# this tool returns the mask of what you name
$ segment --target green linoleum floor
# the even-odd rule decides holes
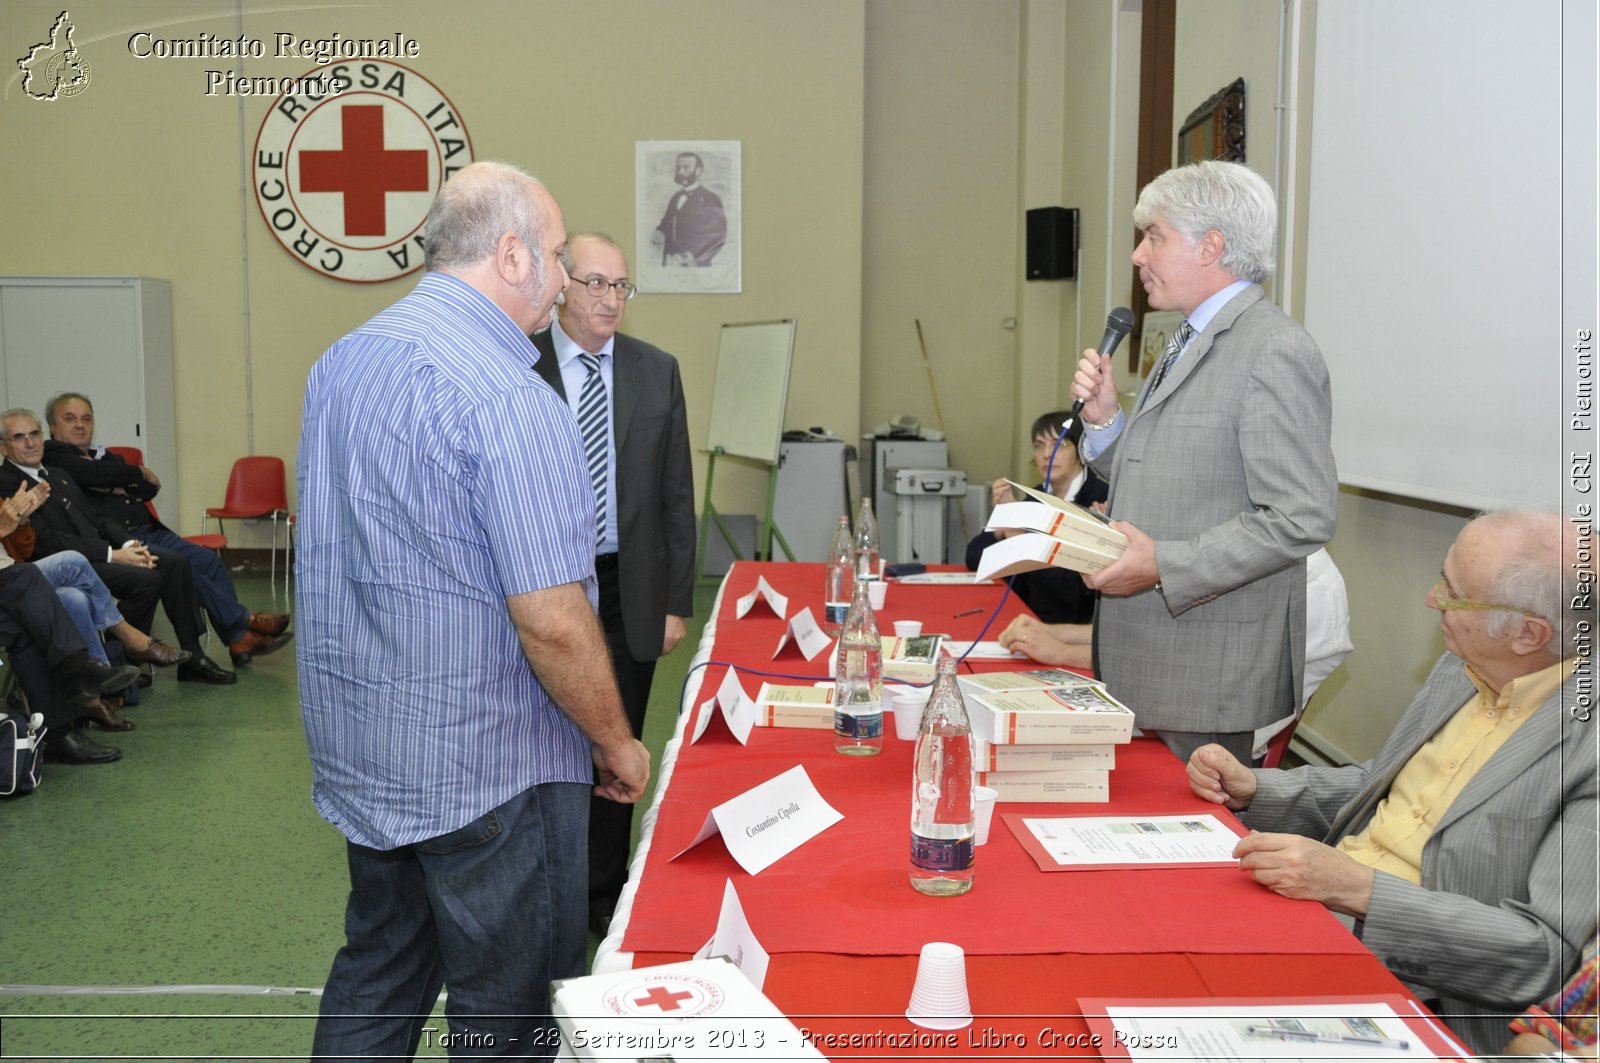
[[[177,683],[170,669],[162,673],[144,703],[124,713],[139,726],[129,733],[93,735],[125,750],[122,761],[94,767],[47,763],[41,789],[21,799],[0,799],[0,881],[9,900],[0,916],[0,986],[157,987],[232,986],[319,990],[341,938],[346,884],[342,835],[319,818],[309,801],[310,771],[299,715],[292,644],[241,669],[238,683],[230,688]],[[4,992],[0,997],[0,1057],[8,1059],[299,1059],[305,1057],[318,1001],[312,995],[246,995],[180,993],[72,995]],[[671,733],[683,674],[714,590],[697,592],[697,618],[684,645],[658,666],[645,740],[656,755]],[[286,608],[280,583],[275,599],[265,574],[236,574],[241,599],[258,611]],[[207,652],[226,666],[226,649],[214,637]]]

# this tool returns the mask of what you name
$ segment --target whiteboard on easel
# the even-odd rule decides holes
[[[776,464],[778,460],[796,326],[793,319],[765,322],[722,325],[707,441],[710,450]]]

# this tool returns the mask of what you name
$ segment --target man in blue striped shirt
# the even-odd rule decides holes
[[[317,809],[348,838],[347,944],[335,956],[312,1049],[317,1058],[410,1057],[442,985],[448,987],[449,1042],[478,1054],[548,1059],[556,1046],[547,1000],[550,979],[582,974],[586,942],[586,825],[590,790],[623,803],[637,800],[649,776],[649,758],[623,714],[595,610],[594,502],[572,413],[532,368],[538,356],[527,335],[545,327],[567,276],[557,256],[566,241],[562,212],[541,183],[505,164],[477,162],[450,179],[427,217],[424,242],[428,271],[414,291],[330,348],[311,371],[305,400],[298,470],[297,588],[300,686]]]

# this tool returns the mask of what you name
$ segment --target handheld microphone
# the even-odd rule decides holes
[[[1113,354],[1117,346],[1133,327],[1135,322],[1132,312],[1126,307],[1117,307],[1108,314],[1106,321],[1106,330],[1097,349],[1103,359]],[[1067,422],[1068,425],[1077,420],[1084,405],[1084,400],[1080,398],[1073,402]]]

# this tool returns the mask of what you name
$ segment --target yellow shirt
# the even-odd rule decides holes
[[[1479,691],[1415,753],[1398,774],[1365,830],[1342,839],[1336,847],[1362,864],[1420,885],[1423,847],[1460,792],[1486,762],[1560,686],[1577,662],[1573,658],[1511,681],[1496,695],[1468,667],[1467,674]]]

